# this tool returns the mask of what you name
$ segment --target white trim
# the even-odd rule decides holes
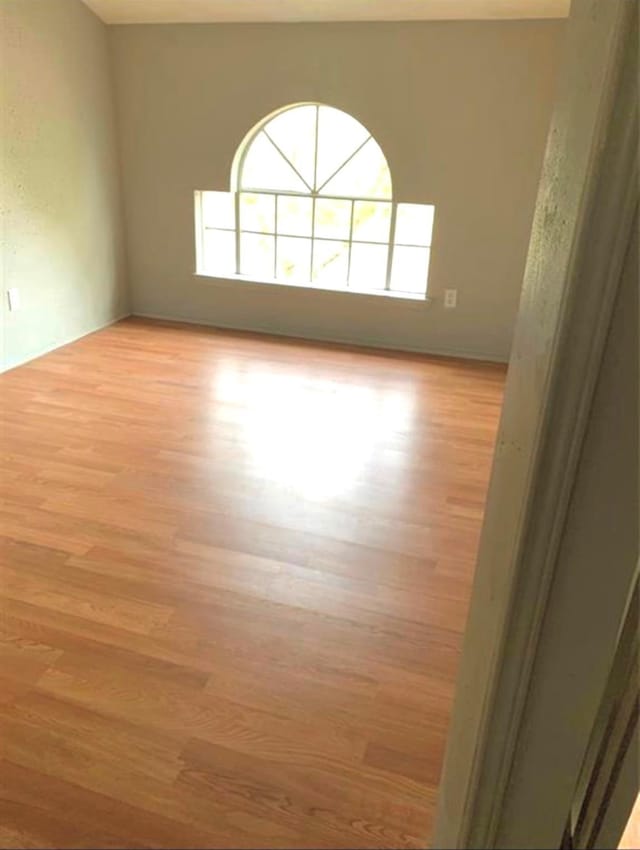
[[[98,326],[83,332],[61,342],[45,347],[37,352],[24,359],[12,362],[0,367],[0,375],[32,362],[37,359],[66,346],[72,344],[85,337],[105,329],[133,315],[130,311],[128,311]]]
[[[566,18],[570,0],[377,0],[371,3],[360,0],[323,0],[319,2],[303,2],[297,0],[192,0],[83,0],[106,24],[135,24],[264,22],[337,21],[443,21],[543,19]]]
[[[336,294],[390,298],[424,304],[429,304],[434,298],[423,294],[401,292],[387,289],[371,290],[365,290],[354,287],[337,287],[322,286],[312,282],[297,283],[292,281],[282,281],[277,279],[259,278],[240,274],[234,275],[233,274],[222,276],[196,271],[192,275],[197,278],[202,278],[206,281],[214,281],[218,284],[235,286],[239,283],[257,286],[266,285],[332,293]]]
[[[607,333],[638,200],[637,125],[637,81],[621,75],[634,48],[633,7],[627,0],[577,0],[572,7],[567,41],[568,61],[550,133],[536,210],[524,286],[477,567],[476,578],[439,801],[434,846],[446,848],[511,846],[505,823],[505,801],[517,766],[518,746],[530,700],[533,675],[558,567],[557,555]],[[509,810],[511,827],[520,818],[520,830],[527,824],[527,809]],[[530,846],[546,846],[532,831]],[[575,765],[554,765],[558,776]],[[539,776],[529,776],[530,787],[544,780]]]
[[[131,313],[132,317],[154,320],[176,324],[185,324],[229,331],[235,330],[245,333],[251,333],[288,339],[351,346],[355,348],[376,349],[413,354],[462,360],[468,360],[506,365],[507,361],[504,356],[500,354],[479,352],[463,349],[436,348],[428,346],[423,348],[397,345],[374,337],[366,337],[358,339],[314,332],[309,333],[302,330],[295,334],[276,330],[270,327],[258,325],[244,325],[191,317],[162,314],[136,310]]]
[[[202,191],[196,190],[194,193],[194,226],[195,248],[196,268],[203,266],[205,253],[204,248],[204,238],[206,229],[203,225],[202,200]],[[234,210],[238,199],[234,197]]]

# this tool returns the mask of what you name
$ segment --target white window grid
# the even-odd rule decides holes
[[[384,291],[391,290],[391,276],[393,265],[394,248],[404,247],[430,250],[431,246],[427,241],[421,243],[405,241],[397,241],[395,237],[397,206],[395,202],[379,198],[330,195],[309,195],[301,193],[248,188],[234,194],[235,227],[201,226],[202,237],[208,231],[224,232],[233,234],[235,239],[235,273],[239,276],[243,276],[242,270],[241,239],[242,234],[272,237],[274,242],[273,278],[277,280],[279,239],[285,238],[311,242],[308,282],[313,283],[314,255],[316,243],[320,242],[345,244],[347,253],[347,273],[344,285],[348,288],[351,284],[351,259],[354,244],[382,246],[387,249],[387,258]],[[354,238],[354,225],[355,207],[358,202],[372,202],[390,207],[388,238],[379,240],[360,238]],[[319,197],[328,200],[344,201],[350,204],[349,223],[348,233],[343,236],[321,236],[316,231],[316,202]],[[312,198],[310,233],[306,235],[296,234],[283,231],[278,228],[279,197],[297,197],[305,199]],[[242,226],[241,218],[240,199],[241,194],[254,195],[266,195],[274,198],[274,229],[257,230]],[[425,269],[425,291],[427,273]]]

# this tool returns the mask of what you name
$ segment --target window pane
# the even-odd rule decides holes
[[[397,204],[396,216],[395,243],[426,246],[431,246],[434,214],[434,206],[419,204]]]
[[[235,232],[231,231],[205,229],[203,237],[203,267],[199,270],[206,273],[222,275],[227,274],[235,274],[236,269],[235,246]]]
[[[354,215],[353,238],[360,240],[388,243],[389,238],[391,215],[391,204],[387,202],[361,201],[356,201],[354,207]]]
[[[318,189],[354,152],[369,136],[368,131],[357,121],[349,115],[332,107],[319,106],[318,133],[317,176],[315,188]]]
[[[314,157],[317,107],[313,105],[304,105],[284,111],[271,120],[264,128],[266,132],[290,161],[308,185],[310,191],[313,186],[314,176]]]
[[[349,284],[349,288],[368,290],[385,289],[388,253],[388,245],[373,245],[353,243],[352,248]]]
[[[422,294],[426,293],[428,269],[430,250],[426,248],[418,248],[395,246],[393,257],[390,287],[393,291]]]
[[[282,195],[277,198],[277,209],[278,233],[288,235],[311,236],[312,201],[310,197],[305,197]]]
[[[206,191],[201,192],[202,202],[202,226],[204,227],[229,229],[234,230],[235,226],[235,194],[230,192]]]
[[[242,230],[251,230],[263,233],[275,233],[275,195],[241,193],[239,202],[240,212],[240,226]]]
[[[359,152],[351,159],[345,165],[321,190],[323,195],[353,196],[367,198],[391,198],[391,180],[389,170],[384,156],[378,144],[371,137]]]
[[[240,240],[240,266],[241,274],[257,278],[273,279],[274,275],[275,247],[275,237],[257,234],[241,233]]]
[[[318,198],[316,202],[315,221],[315,234],[320,237],[340,239],[349,239],[351,212],[351,201],[340,200],[329,198]]]
[[[311,267],[311,239],[282,236],[277,239],[277,279],[286,282],[309,282]]]
[[[349,248],[348,242],[316,240],[314,244],[313,271],[313,279],[315,283],[336,287],[345,287],[347,280]]]
[[[249,189],[263,189],[308,192],[306,186],[264,133],[260,132],[250,144],[244,158],[240,179],[240,185]]]

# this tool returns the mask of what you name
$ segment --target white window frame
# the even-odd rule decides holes
[[[396,242],[396,227],[398,203],[394,201],[392,190],[387,197],[327,194],[322,191],[344,167],[371,141],[376,141],[370,132],[348,158],[341,163],[317,189],[312,188],[291,160],[270,135],[267,128],[272,119],[288,110],[311,105],[315,107],[314,187],[317,181],[319,112],[322,103],[292,105],[270,115],[254,128],[240,146],[233,169],[232,188],[234,207],[234,227],[206,227],[202,211],[203,191],[195,191],[195,213],[197,274],[212,276],[202,271],[204,254],[204,237],[207,230],[233,233],[235,238],[235,277],[241,280],[369,295],[384,295],[415,300],[427,300],[428,280],[432,246],[432,232],[421,245],[414,242]],[[264,134],[280,155],[307,188],[306,192],[291,190],[275,190],[243,184],[244,161],[253,143],[260,133]],[[367,288],[352,286],[351,275],[353,244],[383,246],[387,248],[387,257],[384,288]],[[425,273],[424,289],[418,292],[391,289],[394,252],[397,247],[422,249],[428,251]],[[274,238],[273,278],[259,280],[241,272],[241,237],[243,233]],[[346,279],[335,286],[325,281],[317,283],[313,276],[315,247],[317,242],[344,242],[348,247]],[[308,281],[283,280],[277,276],[278,264],[278,244],[280,238],[311,240],[311,251]],[[367,203],[388,204],[390,208],[389,234],[386,242],[358,238],[354,239],[354,221],[355,205],[360,202]],[[347,201],[350,205],[350,220],[348,236],[343,238],[320,236],[316,234],[316,205],[318,199]],[[278,206],[280,197],[311,198],[311,234],[303,236],[278,232]],[[242,194],[274,196],[274,231],[258,231],[241,227],[240,200]]]

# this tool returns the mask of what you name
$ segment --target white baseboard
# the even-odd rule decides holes
[[[248,326],[218,322],[213,322],[197,318],[187,318],[133,310],[130,316],[163,321],[196,325],[227,330],[236,330],[286,338],[298,338],[313,341],[330,343],[367,348],[375,348],[393,351],[402,351],[408,353],[419,354],[504,364],[508,363],[508,359],[501,355],[493,353],[482,353],[460,349],[424,348],[401,346],[373,338],[356,340],[348,338],[319,334],[308,335],[303,333],[291,334],[259,326]]]
[[[0,364],[0,374],[2,374],[31,362],[45,355],[75,342],[89,335],[100,331],[132,315],[133,314],[129,311],[91,329],[83,332],[55,345],[47,346],[26,358],[4,365]]]

